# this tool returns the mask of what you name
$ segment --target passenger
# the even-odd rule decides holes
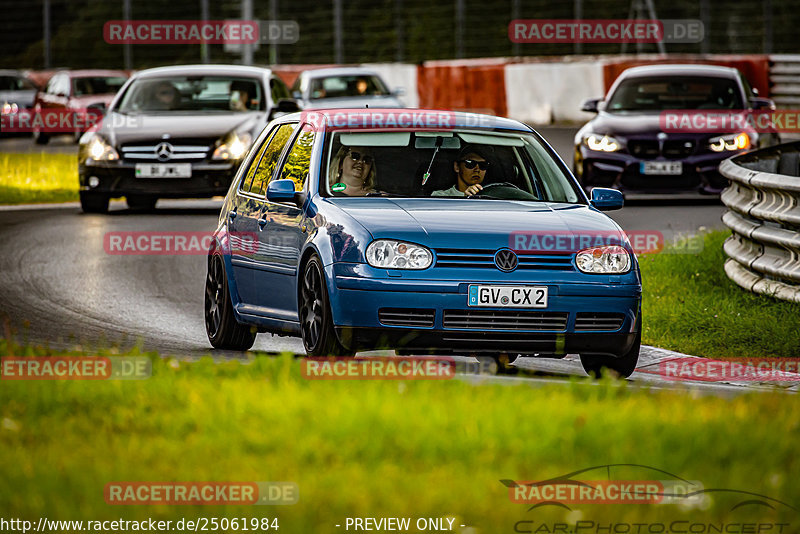
[[[331,161],[329,182],[331,189],[334,193],[343,193],[349,196],[363,196],[374,191],[376,180],[376,165],[370,149],[362,147],[352,147],[342,146]]]
[[[450,196],[461,197],[478,194],[483,188],[482,183],[486,176],[486,172],[490,164],[489,157],[491,153],[489,148],[473,145],[466,145],[460,152],[453,164],[454,170],[456,174],[456,182],[450,189],[433,191],[430,196]]]
[[[179,98],[180,98],[177,89],[168,81],[161,81],[156,84],[153,89],[151,103],[151,109],[156,110],[170,110],[178,108]]]

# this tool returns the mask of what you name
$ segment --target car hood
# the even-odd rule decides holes
[[[562,235],[578,233],[613,235],[621,235],[619,226],[610,218],[587,205],[543,202],[467,199],[395,199],[383,198],[355,199],[337,198],[330,200],[361,224],[376,238],[389,238],[407,240],[435,248],[497,249],[504,247],[518,248],[514,245],[516,235]]]
[[[376,108],[401,108],[405,107],[398,99],[392,96],[369,96],[367,97],[353,97],[331,98],[320,99],[307,101],[303,107],[306,109],[320,109],[363,108],[367,105]]]
[[[259,125],[263,126],[264,112],[204,114],[184,113],[180,112],[159,114],[122,114],[111,111],[105,116],[99,131],[115,145],[159,139],[196,139],[201,138],[216,139],[233,130],[249,132],[255,136]]]
[[[36,93],[36,90],[23,90],[19,91],[0,91],[0,106],[6,102],[18,104],[19,107],[28,108],[32,107]]]
[[[601,111],[597,116],[583,127],[578,133],[575,140],[576,144],[581,142],[583,137],[589,133],[614,136],[624,141],[628,139],[656,139],[657,135],[663,132],[659,113],[635,114],[612,114]],[[684,131],[679,132],[669,131],[664,139],[700,140],[707,139],[722,134],[710,132]]]

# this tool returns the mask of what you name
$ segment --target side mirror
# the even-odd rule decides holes
[[[624,206],[624,197],[621,192],[615,189],[605,188],[594,188],[591,192],[591,198],[590,203],[596,208],[601,211],[610,211],[620,209]]]
[[[285,99],[280,99],[277,103],[274,111],[284,113],[291,113],[301,111],[295,99],[287,99],[283,98]]]
[[[581,111],[587,112],[598,113],[599,109],[598,104],[604,99],[600,98],[591,98],[593,99],[588,99],[583,102],[581,107]]]
[[[103,102],[98,102],[87,106],[87,110],[90,110],[98,112],[101,114],[105,114],[107,107],[105,103]]]
[[[296,202],[297,196],[295,189],[295,185],[293,181],[289,179],[280,179],[270,182],[268,185],[266,195],[267,200],[273,202]]]
[[[760,110],[762,109],[775,110],[776,106],[773,100],[767,98],[755,97],[750,99],[750,105],[753,110]]]

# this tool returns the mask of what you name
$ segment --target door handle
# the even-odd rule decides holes
[[[266,225],[267,223],[267,219],[264,217],[263,217],[259,219],[258,220],[259,229],[263,229]]]

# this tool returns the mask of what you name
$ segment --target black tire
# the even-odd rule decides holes
[[[85,191],[81,191],[79,194],[82,211],[86,213],[107,213],[109,205],[109,197],[102,194]]]
[[[150,195],[128,195],[126,198],[126,202],[129,208],[133,210],[150,211],[154,209],[158,199],[157,197]]]
[[[581,364],[588,375],[599,378],[609,371],[623,378],[628,378],[635,370],[638,362],[641,342],[641,327],[632,346],[625,354],[619,357],[590,355],[580,355]]]
[[[307,355],[312,357],[335,356],[353,356],[353,351],[342,345],[335,333],[321,261],[315,254],[308,261],[303,268],[299,291],[299,316],[302,339]]]
[[[33,136],[34,142],[39,145],[45,145],[49,142],[50,138],[49,134],[45,134],[38,130],[33,130]]]
[[[205,288],[205,298],[204,313],[206,330],[209,341],[214,348],[241,351],[249,350],[254,343],[257,333],[255,327],[238,323],[235,318],[224,267],[221,257],[216,254],[210,257],[208,264],[208,271]]]

